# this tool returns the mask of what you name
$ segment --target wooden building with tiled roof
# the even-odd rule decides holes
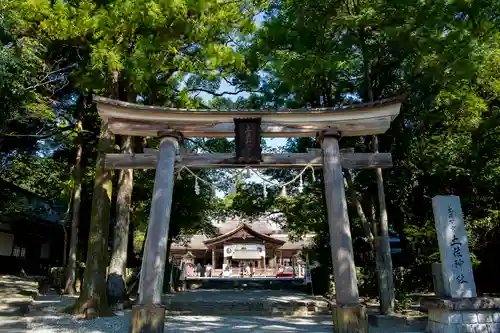
[[[298,241],[292,241],[289,237],[287,232],[281,228],[279,224],[269,219],[261,219],[253,221],[247,221],[240,219],[227,219],[222,222],[213,222],[214,227],[218,230],[218,236],[210,237],[203,235],[193,235],[186,241],[172,244],[171,255],[177,263],[187,254],[194,259],[194,264],[213,265],[216,273],[221,273],[223,268],[227,267],[238,270],[242,263],[247,264],[251,263],[261,275],[274,275],[280,267],[288,267],[299,258],[302,249],[308,247],[312,242],[313,235],[309,235]]]

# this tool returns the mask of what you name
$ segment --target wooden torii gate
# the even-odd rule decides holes
[[[156,168],[155,180],[148,229],[142,263],[138,303],[133,310],[131,332],[163,332],[164,320],[164,307],[160,304],[166,257],[175,168],[183,165],[192,168],[240,168],[244,166],[263,168],[299,168],[309,165],[323,168],[333,266],[336,289],[336,306],[333,311],[336,332],[367,332],[368,327],[365,307],[360,302],[355,267],[351,234],[344,188],[343,168],[386,168],[392,166],[391,154],[387,153],[340,153],[338,141],[341,136],[364,136],[384,133],[399,113],[401,102],[398,98],[339,108],[268,110],[192,110],[140,105],[94,96],[100,116],[107,122],[111,133],[121,135],[161,137],[160,151],[147,151],[143,154],[107,154],[105,167],[119,169],[137,169]],[[229,138],[234,137],[243,135],[258,135],[260,148],[260,137],[320,137],[322,149],[298,154],[263,154],[256,160],[251,147],[246,153],[226,154],[191,154],[179,148],[183,137]],[[254,119],[259,126],[239,128],[240,119]],[[255,145],[256,139],[249,138]]]

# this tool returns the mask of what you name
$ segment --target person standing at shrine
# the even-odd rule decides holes
[[[205,271],[205,275],[208,277],[212,277],[212,268],[211,263],[208,263],[206,266]]]
[[[204,276],[203,271],[203,267],[199,261],[196,266],[197,276],[200,277]]]

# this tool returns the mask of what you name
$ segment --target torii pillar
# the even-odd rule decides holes
[[[368,323],[365,305],[360,304],[354,258],[352,240],[345,193],[340,151],[338,141],[341,133],[332,129],[321,133],[323,156],[323,173],[325,188],[325,196],[327,208],[331,250],[335,284],[336,298],[336,304],[332,310],[335,333],[368,333]]]
[[[171,135],[161,137],[159,155],[156,170],[154,187],[147,233],[140,275],[138,304],[133,307],[130,329],[130,333],[164,333],[165,308],[161,303],[167,248],[174,181],[174,171],[176,156],[179,149],[179,136]]]

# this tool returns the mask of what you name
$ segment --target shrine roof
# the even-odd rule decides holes
[[[280,246],[285,245],[286,241],[269,236],[259,232],[253,229],[245,223],[241,223],[236,228],[216,237],[207,240],[203,242],[207,247],[211,247],[218,244],[231,239],[235,236],[240,232],[244,232],[244,233],[266,242]]]
[[[285,233],[283,234],[274,234],[270,237],[281,240],[285,242],[282,246],[277,248],[279,250],[296,250],[311,246],[313,242],[314,235],[306,235],[303,239],[299,240],[290,240],[289,235]],[[204,242],[210,239],[204,235],[193,235],[185,242],[175,242],[171,245],[173,250],[180,250],[184,251],[191,250],[207,250],[208,248]]]
[[[94,96],[94,101],[97,105],[100,116],[108,121],[111,130],[114,134],[144,136],[157,136],[161,133],[172,131],[180,132],[187,137],[234,137],[234,119],[241,118],[261,118],[262,135],[266,137],[297,137],[312,136],[321,131],[334,127],[345,136],[352,136],[376,134],[384,133],[390,126],[391,121],[398,115],[402,102],[402,97],[381,100],[369,103],[352,104],[340,107],[285,109],[182,109],[143,105]]]

